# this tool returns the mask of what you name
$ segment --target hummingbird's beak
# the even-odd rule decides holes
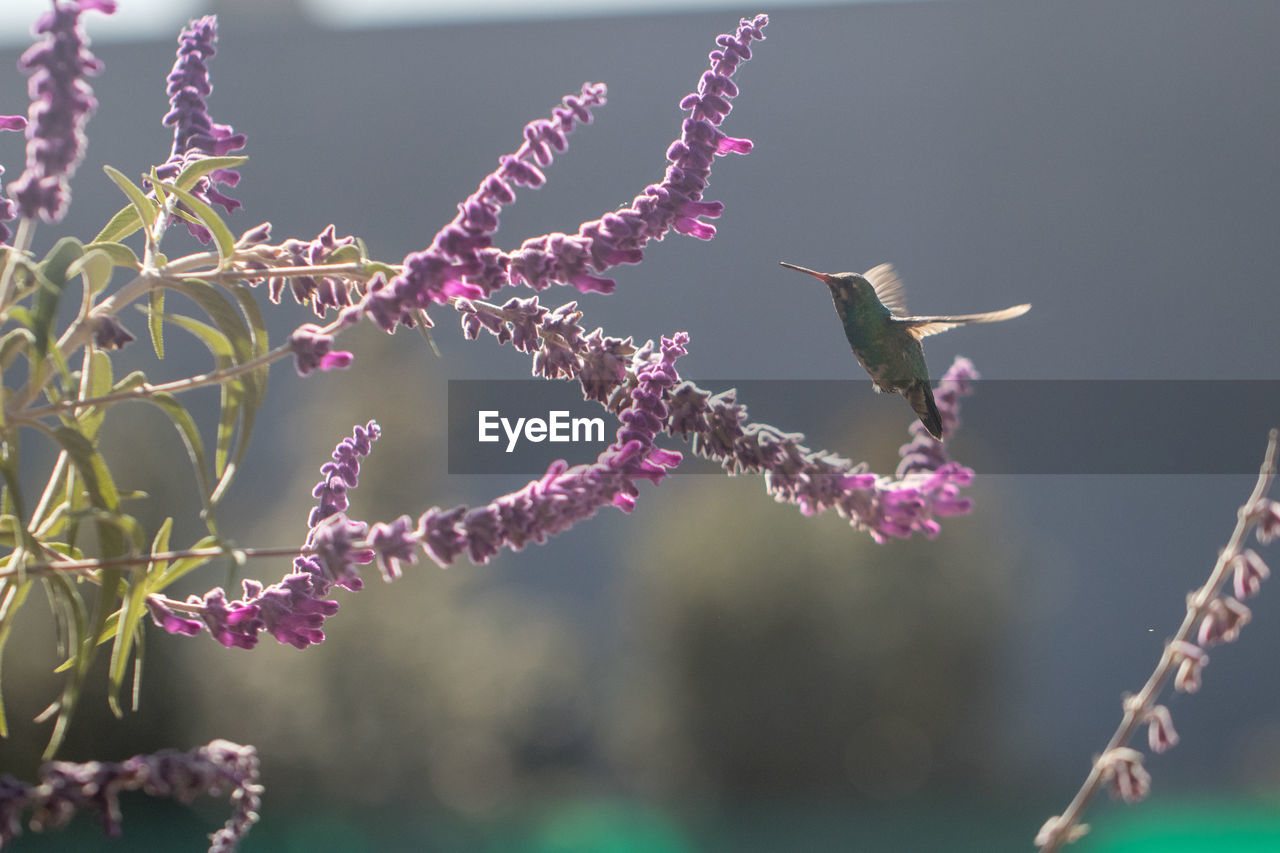
[[[829,283],[830,276],[804,267],[785,262],[779,262],[782,267],[801,272],[817,278],[825,283]]]

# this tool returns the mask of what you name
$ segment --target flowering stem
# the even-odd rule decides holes
[[[239,562],[243,559],[256,558],[296,557],[300,554],[314,553],[313,549],[291,546],[278,548],[232,548],[209,547],[131,555],[105,559],[71,560],[25,564],[21,570],[24,575],[65,572],[87,571],[120,567],[140,567],[152,562],[169,561],[198,557],[216,557],[227,555]],[[18,575],[19,569],[0,569],[0,579]]]
[[[1082,828],[1077,826],[1080,817],[1109,775],[1112,765],[1104,759],[1115,750],[1124,748],[1136,731],[1146,722],[1163,687],[1184,658],[1178,650],[1180,643],[1188,643],[1193,631],[1208,613],[1210,603],[1217,598],[1248,533],[1258,518],[1258,510],[1269,491],[1277,474],[1277,455],[1280,450],[1280,430],[1272,429],[1258,478],[1250,497],[1238,510],[1236,525],[1225,548],[1221,551],[1207,582],[1188,598],[1187,612],[1176,634],[1166,643],[1159,663],[1139,693],[1125,700],[1122,721],[1064,813],[1047,822],[1036,841],[1041,853],[1052,853],[1083,835]]]
[[[180,273],[171,277],[180,280],[194,279],[209,282],[239,281],[244,279],[279,278],[306,276],[324,276],[371,277],[368,263],[361,261],[356,262],[286,267],[274,267],[263,269],[242,269],[234,268],[220,271]],[[398,269],[400,265],[391,265]]]
[[[76,410],[95,405],[112,403],[124,400],[146,398],[159,393],[179,393],[210,385],[218,384],[254,370],[293,354],[290,345],[285,344],[260,356],[225,369],[216,370],[183,379],[157,384],[145,383],[130,389],[96,397],[61,401],[22,412],[22,420],[32,420],[70,410]]]

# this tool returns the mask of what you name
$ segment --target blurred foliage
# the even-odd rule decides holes
[[[634,659],[617,682],[617,726],[610,732],[612,748],[631,783],[668,798],[691,794],[735,800],[844,795],[855,791],[881,800],[909,796],[934,783],[973,784],[989,769],[984,739],[992,735],[984,723],[997,700],[987,675],[1009,606],[1007,581],[1012,572],[998,540],[978,519],[952,520],[938,541],[875,545],[836,518],[806,519],[760,499],[760,485],[747,479],[727,480],[681,477],[681,494],[665,496],[637,545],[628,549],[632,573],[625,631]]]

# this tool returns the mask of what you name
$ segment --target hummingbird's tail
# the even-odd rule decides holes
[[[928,380],[920,380],[912,383],[901,391],[929,433],[937,440],[942,441],[942,424],[941,417],[936,405],[931,387]]]

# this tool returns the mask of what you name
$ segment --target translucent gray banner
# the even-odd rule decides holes
[[[1268,429],[1280,425],[1280,380],[980,380],[961,406],[963,425],[949,445],[955,458],[980,472],[990,474],[1188,475],[1255,474]],[[614,439],[619,421],[596,403],[584,401],[577,383],[531,380],[450,380],[448,404],[449,474],[541,474],[554,459],[588,463]],[[867,380],[704,380],[698,386],[713,393],[737,388],[737,400],[748,407],[751,421],[768,423],[786,432],[805,432],[808,447],[826,449],[857,461],[860,447],[883,447],[886,439],[906,441],[912,412],[901,396],[873,393]],[[706,473],[716,468],[689,455],[673,473]],[[663,437],[661,445],[687,451],[682,439]]]

